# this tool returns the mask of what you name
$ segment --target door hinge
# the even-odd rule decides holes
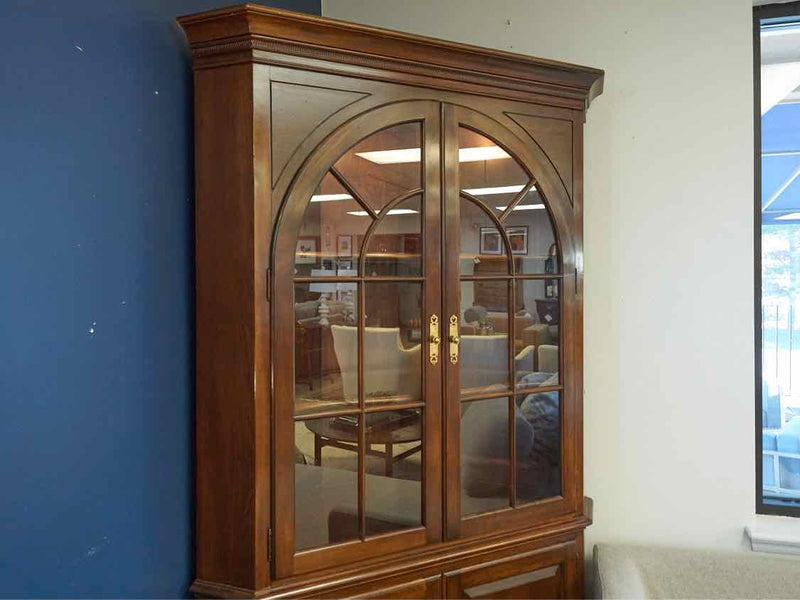
[[[579,297],[578,296],[578,271],[576,267],[575,269],[575,275],[574,294],[575,298]]]
[[[272,528],[269,528],[267,538],[267,561],[272,563],[273,545],[273,533]]]
[[[265,294],[267,302],[271,302],[272,290],[271,268],[266,268]]]

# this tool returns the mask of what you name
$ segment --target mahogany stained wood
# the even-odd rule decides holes
[[[582,510],[582,302],[583,124],[588,103],[602,90],[602,71],[245,4],[179,19],[194,50],[197,216],[197,578],[192,589],[200,596],[263,597],[513,597],[517,594],[579,596],[582,592],[582,530],[591,522]],[[522,506],[461,518],[459,466],[461,402],[458,364],[451,364],[443,342],[438,366],[426,362],[422,374],[423,408],[423,526],[297,553],[294,547],[294,281],[313,281],[313,277],[294,277],[294,247],[309,197],[345,150],[373,133],[410,120],[422,123],[422,232],[414,248],[423,262],[422,275],[335,278],[358,285],[363,315],[365,280],[422,284],[422,319],[437,314],[444,339],[449,316],[459,314],[458,127],[467,127],[492,140],[519,161],[547,203],[560,255],[558,274],[509,274],[498,277],[514,289],[522,279],[560,279],[561,385],[541,390],[561,392],[562,495]],[[381,216],[363,195],[359,171],[333,174],[373,218]],[[364,476],[359,477],[359,519],[364,532]],[[355,414],[374,412],[361,390]],[[505,210],[505,219],[526,194],[523,190]],[[363,443],[358,471],[366,473]],[[511,312],[520,301],[511,293]],[[516,451],[512,433],[511,465]],[[512,491],[517,473],[511,468]]]

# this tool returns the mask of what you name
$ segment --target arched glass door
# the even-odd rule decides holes
[[[441,364],[431,356],[431,315],[441,315],[440,124],[438,103],[408,102],[377,109],[342,127],[312,154],[298,185],[314,178],[315,188],[293,189],[282,214],[276,247],[275,282],[293,281],[292,293],[276,291],[276,397],[276,479],[285,483],[276,493],[276,522],[283,522],[276,541],[276,569],[279,577],[441,539]],[[280,263],[288,250],[294,261]]]
[[[575,431],[564,435],[571,395],[569,371],[573,355],[565,349],[575,306],[564,299],[575,287],[563,274],[575,262],[556,232],[571,213],[562,198],[555,213],[547,199],[550,180],[535,175],[537,159],[523,140],[497,122],[465,108],[415,100],[382,107],[354,119],[327,138],[307,159],[282,209],[274,250],[275,288],[274,334],[276,575],[281,577],[441,540],[491,532],[505,526],[521,526],[566,510],[578,490],[564,488],[564,471],[574,466]]]
[[[446,530],[450,538],[490,532],[500,527],[522,525],[564,509],[566,492],[563,488],[564,455],[565,339],[572,320],[562,318],[564,293],[562,255],[552,213],[534,169],[535,160],[520,139],[496,122],[462,107],[446,107],[444,124],[446,262],[445,285],[447,330],[447,501]]]

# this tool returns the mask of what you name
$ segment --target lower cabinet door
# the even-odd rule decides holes
[[[391,599],[438,599],[442,598],[442,585],[440,576],[429,577],[373,590],[350,597],[360,599],[374,599],[378,600]]]
[[[538,550],[468,567],[445,574],[446,598],[487,599],[501,598],[506,599],[539,599],[564,598],[569,595],[569,590],[574,587],[567,579],[569,553],[567,548],[560,547],[556,549]]]

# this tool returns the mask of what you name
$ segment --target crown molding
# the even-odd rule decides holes
[[[604,72],[598,69],[414,35],[256,5],[246,4],[182,17],[178,20],[192,46],[196,68],[222,64],[226,57],[240,61],[276,63],[275,56],[283,55],[383,71],[426,81],[436,88],[438,79],[449,89],[458,81],[481,89],[483,94],[498,95],[491,90],[511,89],[530,98],[555,97],[586,107],[602,92]]]

